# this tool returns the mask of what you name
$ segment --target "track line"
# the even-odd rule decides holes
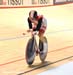
[[[62,48],[53,50],[47,53],[57,52],[55,51],[61,51],[65,49],[72,48],[73,46],[72,44],[71,46],[67,46]]]
[[[2,66],[13,63],[24,60],[26,58],[22,58],[12,61],[1,64],[0,65],[1,66]]]
[[[50,63],[45,64],[41,66],[36,67],[30,70],[28,70],[24,72],[17,74],[18,75],[22,75],[30,72],[36,70],[40,68],[45,67],[49,65],[51,65],[62,61],[72,58],[73,56],[69,56],[69,57],[64,58]]]
[[[12,61],[1,64],[0,63],[0,67],[6,65],[14,63],[20,61],[25,60],[25,58],[22,58]],[[70,48],[72,48],[73,46],[72,44],[72,46],[68,46],[58,49],[48,52],[49,53],[50,53],[63,50]]]

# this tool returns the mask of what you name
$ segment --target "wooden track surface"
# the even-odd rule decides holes
[[[26,31],[27,26],[22,24],[24,24],[24,20],[23,21],[24,17],[22,16],[25,16],[25,21],[26,19],[27,15],[26,11],[23,10],[25,10],[29,11],[30,9],[26,8],[18,9],[15,10],[17,11],[14,11],[15,9],[0,9],[0,17],[1,15],[0,21],[1,19],[0,26],[0,75],[31,75],[29,74],[35,75],[50,69],[55,68],[58,66],[59,66],[70,61],[73,61],[73,4],[66,4],[68,5],[55,6],[49,7],[45,7],[45,9],[41,8],[41,10],[38,8],[36,8],[40,13],[45,14],[46,18],[47,16],[48,22],[48,27],[46,32],[45,35],[47,37],[48,41],[48,45],[49,49],[48,48],[48,53],[45,63],[41,63],[40,58],[39,60],[39,56],[36,56],[35,60],[32,66],[30,67],[29,68],[26,62],[25,55],[25,51],[27,42],[30,37],[26,36],[23,36],[22,33]],[[47,9],[48,11],[47,13],[46,11]],[[26,25],[27,23],[28,22],[25,22]],[[33,8],[32,9],[36,9],[34,8]],[[48,16],[47,15],[48,12]]]

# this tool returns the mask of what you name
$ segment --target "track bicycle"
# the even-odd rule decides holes
[[[45,61],[48,51],[48,44],[47,39],[44,35],[43,39],[44,37],[44,41],[43,41],[39,39],[39,43],[37,43],[37,38],[36,40],[37,36],[36,38],[37,35],[39,37],[37,33],[38,32],[33,32],[30,34],[32,34],[30,39],[28,41],[26,48],[26,54],[25,52],[26,61],[29,66],[32,65],[35,59],[35,56],[39,54],[40,59],[43,63]]]

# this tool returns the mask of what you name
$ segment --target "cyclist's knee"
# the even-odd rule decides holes
[[[39,35],[39,39],[43,42],[44,42],[44,38],[43,34],[41,35]]]

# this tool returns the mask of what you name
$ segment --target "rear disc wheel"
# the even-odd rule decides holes
[[[48,43],[46,37],[44,37],[44,41],[39,40],[39,44],[40,54],[39,52],[40,59],[43,63],[44,62],[46,58],[48,51]]]

